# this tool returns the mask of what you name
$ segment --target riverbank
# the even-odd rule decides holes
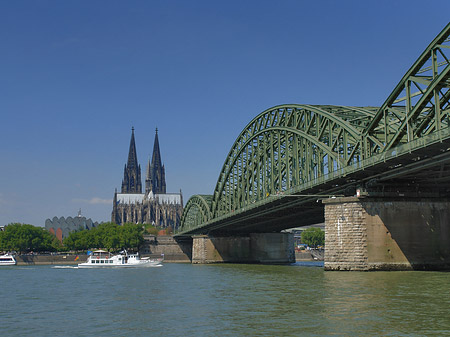
[[[80,263],[86,262],[88,257],[86,254],[69,254],[65,255],[16,255],[15,257],[18,266],[33,265],[76,265]],[[164,263],[190,263],[190,260],[186,260],[183,256],[174,256],[169,254],[165,256]],[[146,256],[156,257],[160,257],[161,254],[157,255],[153,254],[143,254],[142,257],[148,257]]]
[[[307,250],[303,251],[296,251],[295,253],[295,257],[297,262],[304,261],[323,261],[324,257],[324,251],[314,250]]]
[[[78,263],[87,262],[87,255],[65,254],[67,255],[16,255],[15,258],[17,262],[17,265],[77,265]]]
[[[15,257],[18,266],[19,265],[76,265],[87,261],[87,254],[65,254],[63,255],[16,255]],[[152,247],[152,254],[141,254],[142,258],[149,256],[153,257],[162,255],[163,253],[165,258],[164,263],[192,263],[186,254],[180,254],[179,249],[172,243],[159,244]],[[316,256],[310,251],[301,251],[295,253],[296,262],[305,261],[314,261],[323,260],[323,255],[321,260],[320,256]]]

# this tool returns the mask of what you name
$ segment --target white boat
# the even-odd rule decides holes
[[[5,255],[0,255],[0,266],[5,266],[16,265],[17,263],[13,255],[7,254],[3,254]]]
[[[145,258],[140,259],[139,254],[128,254],[127,251],[122,251],[120,254],[111,256],[109,252],[101,250],[97,250],[90,255],[85,263],[78,264],[78,268],[106,268],[117,267],[121,268],[132,267],[148,267],[160,265],[164,259],[163,254],[160,258],[155,259]]]

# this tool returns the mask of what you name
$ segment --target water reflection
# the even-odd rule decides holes
[[[437,331],[450,333],[450,323],[447,318],[450,313],[450,298],[448,288],[450,278],[448,273],[419,272],[362,272],[358,273],[338,272],[324,272],[324,311],[323,316],[328,334],[336,334],[351,335],[364,333],[368,335],[428,335]]]

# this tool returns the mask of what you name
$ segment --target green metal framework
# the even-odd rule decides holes
[[[300,193],[313,185],[318,186],[332,177],[347,175],[384,160],[389,156],[396,155],[408,144],[410,152],[412,146],[426,147],[430,134],[441,138],[448,133],[450,120],[449,100],[450,96],[450,23],[431,43],[402,79],[380,108],[369,107],[363,108],[339,106],[305,105],[281,105],[266,110],[253,119],[240,134],[230,150],[220,173],[213,195],[196,195],[189,200],[183,213],[181,232],[185,233],[234,213],[239,213],[255,204],[269,202],[273,196],[285,193]]]
[[[183,224],[183,230],[189,230],[200,226],[204,223],[211,219],[210,208],[212,197],[211,195],[193,195],[188,201],[185,207],[182,215],[181,222]]]
[[[211,213],[212,217],[218,217],[237,210],[271,195],[287,191],[292,187],[311,181],[339,168],[346,166],[360,158],[361,126],[368,123],[369,117],[374,115],[369,110],[353,119],[356,115],[355,111],[347,107],[335,107],[342,115],[350,118],[347,123],[332,113],[333,107],[310,106],[304,105],[283,105],[267,110],[255,118],[243,131],[234,144],[223,167],[212,198]]]
[[[450,28],[450,23],[431,43],[403,77],[384,103],[378,110],[375,116],[363,134],[367,155],[383,152],[398,145],[407,143],[425,136],[433,132],[439,131],[449,126],[449,103],[450,93],[449,88],[450,82],[449,78],[450,72],[450,42],[449,38]]]

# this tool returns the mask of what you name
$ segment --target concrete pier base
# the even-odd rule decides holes
[[[293,240],[293,235],[290,233],[254,233],[247,236],[236,236],[216,237],[203,235],[193,236],[192,257],[192,263],[219,263],[223,262],[234,263],[254,263],[277,264],[285,264],[295,262],[295,254]]]
[[[446,200],[424,199],[407,199],[365,198],[347,197],[324,200],[325,208],[325,241],[326,247],[324,261],[324,270],[450,270],[450,202]]]

